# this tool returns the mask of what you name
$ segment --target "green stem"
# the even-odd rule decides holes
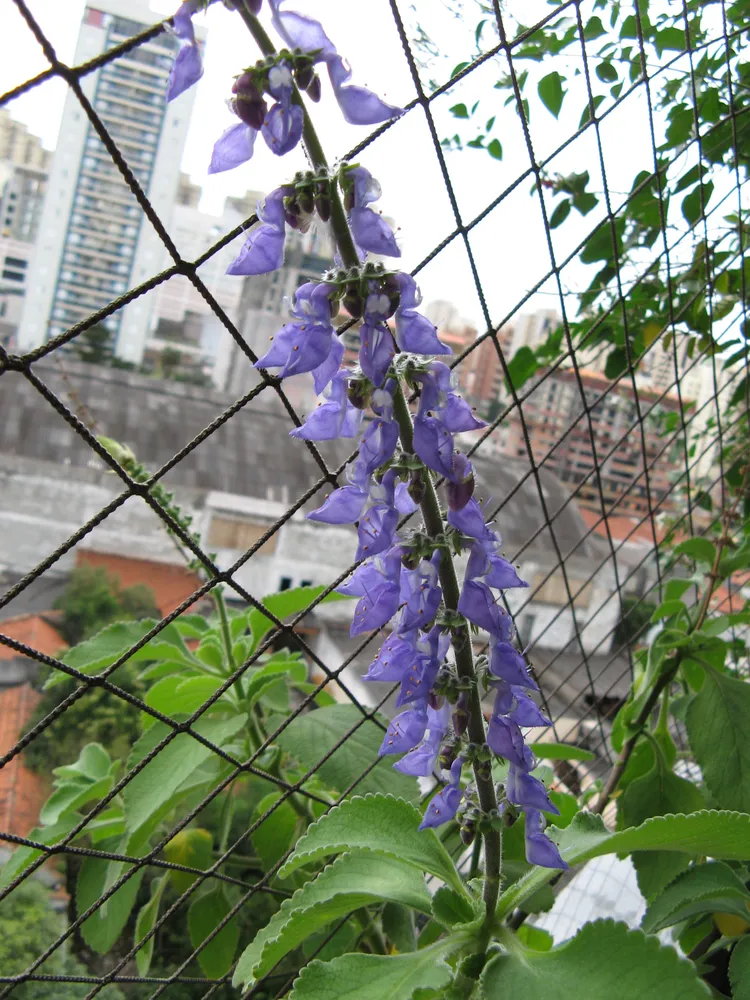
[[[480,697],[476,683],[470,634],[466,623],[453,629],[453,645],[459,678],[471,680],[469,700],[470,716],[468,730],[470,741],[480,745],[485,745],[486,735]],[[491,935],[500,882],[501,854],[501,838],[498,830],[490,830],[484,834],[485,868],[484,898],[486,906],[486,917],[480,937],[480,950],[486,949]],[[331,225],[342,261],[346,267],[360,266],[358,256],[337,186],[330,185],[331,200]],[[316,169],[327,169],[328,165],[317,134],[296,87],[292,99],[301,106],[304,114],[303,141],[312,165]],[[443,533],[443,523],[437,496],[430,476],[425,474],[426,490],[421,506],[426,529],[433,538]],[[449,552],[443,552],[439,573],[446,608],[456,612],[460,593],[454,565]],[[394,395],[395,416],[399,425],[402,448],[410,453],[413,449],[413,430],[411,417],[400,382]],[[474,771],[480,806],[484,812],[496,810],[497,802],[492,780],[475,762]],[[275,50],[272,42],[256,17],[241,5],[240,14],[264,55],[273,55]]]
[[[236,671],[236,665],[233,654],[233,646],[229,619],[223,593],[217,586],[211,592],[219,617],[226,661],[229,675]],[[244,697],[244,690],[241,677],[237,677],[233,685],[241,704]]]

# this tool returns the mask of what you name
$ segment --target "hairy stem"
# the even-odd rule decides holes
[[[462,679],[470,680],[468,733],[471,741],[481,747],[487,741],[480,697],[476,682],[469,626],[465,623],[453,629],[452,639],[458,674]],[[486,919],[480,939],[480,946],[483,951],[489,943],[499,891],[501,860],[501,835],[496,829],[484,832],[485,873],[484,898],[486,906]],[[337,186],[331,184],[331,226],[344,267],[359,267],[359,259]],[[313,168],[326,169],[328,164],[313,124],[296,88],[292,97],[304,110],[303,141]],[[426,489],[421,508],[425,527],[432,537],[440,536],[444,528],[437,495],[430,476],[425,474]],[[452,558],[448,552],[443,552],[439,573],[446,608],[456,612],[460,594],[459,586]],[[409,453],[413,450],[413,424],[400,382],[394,395],[395,416],[399,425],[402,448]],[[498,808],[492,779],[475,762],[474,773],[480,806],[485,813]],[[241,5],[238,10],[264,55],[272,55],[275,51],[273,44],[257,18]]]

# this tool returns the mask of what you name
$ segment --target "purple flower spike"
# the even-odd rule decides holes
[[[496,603],[492,593],[487,586],[477,581],[465,580],[459,600],[458,611],[463,614],[473,623],[486,631],[495,638],[506,641],[511,637],[512,627],[510,617]]]
[[[397,716],[391,721],[379,751],[379,756],[407,752],[416,746],[421,740],[427,727],[427,712],[422,704],[413,709],[409,709]]]
[[[344,584],[337,588],[338,592],[348,595],[361,596],[354,613],[353,623],[350,629],[350,636],[354,637],[364,632],[379,628],[385,624],[397,611],[399,602],[399,585],[402,549],[395,545],[388,553],[376,556],[368,560],[356,570],[348,584]]]
[[[450,718],[450,705],[446,702],[441,709],[428,708],[427,712],[428,724],[428,733],[423,742],[408,753],[399,761],[394,764],[394,769],[411,776],[420,776],[427,777],[433,773],[440,750],[441,742],[447,730]]]
[[[252,158],[257,131],[241,122],[226,129],[214,146],[208,172],[210,174],[221,172],[232,169]]]
[[[545,787],[541,781],[530,774],[524,769],[517,767],[512,762],[509,768],[506,786],[507,799],[514,804],[524,809],[538,810],[558,814],[559,811],[550,800]],[[530,764],[526,763],[523,768],[528,768]]]
[[[438,549],[429,560],[422,560],[414,570],[403,570],[401,576],[401,601],[405,602],[405,606],[402,610],[398,628],[402,632],[416,627],[426,628],[436,615],[442,596],[442,592],[438,580],[438,568],[442,556]]]
[[[266,143],[273,153],[280,156],[288,152],[297,145],[301,137],[303,125],[303,110],[299,105],[291,103],[295,83],[289,66],[282,62],[270,69],[268,75],[268,89],[277,102],[271,109],[264,122],[261,131]]]
[[[565,870],[569,868],[568,864],[563,860],[556,845],[543,833],[544,827],[544,818],[538,810],[530,809],[526,811],[525,822],[525,844],[527,861],[531,864],[549,868],[557,868]]]
[[[349,402],[347,391],[347,379],[345,374],[341,373],[334,377],[326,391],[326,397],[310,415],[301,427],[291,430],[290,436],[307,440],[330,440],[340,437],[351,438],[357,434],[363,414]]]
[[[525,746],[523,736],[518,725],[501,715],[492,715],[487,734],[487,742],[494,753],[519,767],[523,768],[525,764]]]
[[[355,486],[350,485],[335,490],[320,507],[307,515],[307,519],[330,524],[342,524],[353,523],[360,518],[367,499],[367,494]]]
[[[329,75],[337,101],[346,121],[355,125],[373,125],[390,120],[403,114],[403,109],[392,106],[383,101],[367,88],[347,84],[352,75],[351,69],[343,58],[339,55],[327,60]]]
[[[481,508],[473,497],[460,511],[450,511],[448,515],[448,522],[464,534],[483,542],[492,543],[493,545],[500,544],[500,539],[485,523]]]
[[[413,277],[409,274],[399,273],[397,279],[400,291],[400,299],[395,315],[397,341],[402,351],[427,355],[451,354],[452,350],[438,339],[436,326],[416,310],[422,300],[421,293]]]
[[[401,681],[414,662],[418,654],[413,643],[404,638],[393,633],[386,640],[369,667],[363,680],[369,681],[392,682]]]
[[[396,352],[396,347],[392,333],[384,321],[389,305],[388,297],[382,294],[370,294],[367,298],[365,306],[364,321],[360,330],[360,348],[359,357],[360,365],[364,373],[375,386],[381,386],[385,378],[389,365]]]
[[[284,259],[285,223],[283,200],[293,189],[285,185],[273,191],[265,200],[258,203],[257,212],[261,225],[252,230],[238,257],[230,265],[226,273],[234,275],[254,275],[272,272],[282,267]]]
[[[520,726],[527,727],[547,727],[551,725],[551,720],[544,715],[534,701],[519,688],[514,688],[514,694],[516,702],[515,708],[507,717]]]
[[[192,16],[200,7],[199,0],[185,0],[173,17],[171,30],[183,43],[176,56],[169,78],[166,96],[167,101],[173,100],[196,83],[204,75],[200,50],[195,38]]]
[[[359,544],[355,556],[355,560],[378,554],[391,547],[398,522],[398,511],[393,507],[383,504],[377,504],[369,509],[359,522],[358,533]]]
[[[452,766],[450,772],[450,783],[430,801],[419,829],[439,826],[451,819],[455,816],[462,797],[462,790],[460,784],[461,771],[463,764],[463,757],[458,757]]]

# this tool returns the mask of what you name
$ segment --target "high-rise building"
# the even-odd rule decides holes
[[[35,294],[27,299],[18,336],[20,349],[27,350],[57,335],[158,271],[164,247],[73,92],[69,90],[65,103],[58,142],[45,199],[38,243],[30,278]],[[159,217],[168,225],[179,179],[179,169],[195,91],[190,90],[168,105],[165,100],[167,81],[179,42],[164,32],[80,79],[83,90]],[[93,0],[85,9],[74,59],[77,65],[92,59],[141,32],[157,20],[146,0]],[[154,299],[146,294],[106,319],[116,354],[124,360],[141,361]]]

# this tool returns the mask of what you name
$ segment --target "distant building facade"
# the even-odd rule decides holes
[[[26,301],[18,339],[21,350],[31,349],[69,328],[157,271],[164,247],[73,93],[69,91],[65,102],[58,146],[52,166],[41,221],[38,249],[29,277],[35,294]],[[194,97],[194,89],[167,105],[163,95],[179,41],[164,33],[80,79],[82,89],[158,214],[168,225],[178,182],[180,163]],[[87,62],[145,29],[157,20],[146,0],[93,0],[85,9],[74,59],[76,63]],[[117,356],[138,363],[143,353],[153,299],[143,295],[106,320]]]

